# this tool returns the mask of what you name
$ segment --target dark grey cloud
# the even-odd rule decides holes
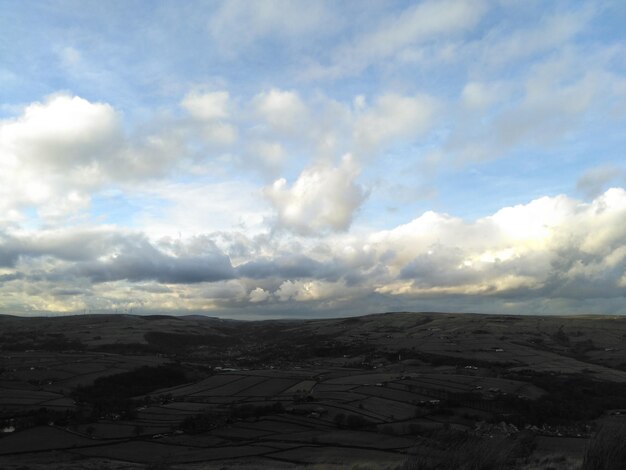
[[[16,263],[19,258],[19,253],[11,249],[12,248],[8,245],[0,245],[0,267],[14,267]]]
[[[552,268],[537,294],[549,298],[564,298],[581,300],[588,299],[599,299],[619,297],[626,297],[626,285],[619,285],[622,278],[626,279],[626,255],[611,263],[606,263],[606,256],[593,255],[584,251],[577,247],[571,247],[560,250],[552,263]],[[619,246],[616,250],[612,250],[614,255]]]
[[[120,250],[105,261],[100,260],[78,263],[73,268],[71,272],[80,277],[86,277],[97,283],[122,280],[126,280],[135,282],[151,280],[171,284],[188,284],[226,280],[234,278],[235,273],[229,258],[221,252],[216,251],[190,256],[176,256],[165,253],[156,248],[146,238],[130,239]]]
[[[0,283],[10,282],[16,280],[18,280],[24,278],[24,277],[23,273],[17,272],[13,273],[5,274],[0,275]]]
[[[211,233],[188,238],[164,238],[154,242],[146,234],[110,228],[90,229],[74,228],[40,232],[35,236],[25,236],[24,232],[0,233],[0,258],[4,263],[0,281],[0,289],[24,299],[49,296],[73,305],[95,305],[104,308],[121,302],[153,309],[165,300],[171,308],[214,308],[232,311],[264,308],[278,315],[306,305],[311,312],[332,310],[338,312],[404,309],[411,310],[454,310],[465,301],[475,310],[490,311],[497,307],[517,309],[543,308],[555,312],[577,301],[589,308],[591,298],[620,312],[618,300],[626,299],[626,226],[622,223],[626,209],[626,192],[615,188],[590,203],[574,203],[560,197],[510,209],[508,213],[470,224],[451,218],[431,217],[427,232],[421,221],[363,239],[339,237],[306,244],[290,237]],[[520,218],[522,222],[514,232],[506,231]],[[568,216],[559,222],[561,213]],[[111,282],[105,287],[97,284]]]
[[[56,297],[69,297],[82,295],[89,292],[84,291],[80,289],[66,289],[60,288],[58,289],[53,289],[52,291],[52,295]]]
[[[621,184],[626,182],[626,168],[621,168],[614,165],[608,165],[590,169],[583,174],[578,180],[576,184],[576,189],[588,198],[593,198],[599,195],[608,188],[611,183],[617,183]]]
[[[45,232],[34,235],[15,236],[0,233],[0,267],[14,267],[20,258],[26,258],[51,257],[60,260],[73,262],[78,261],[84,261],[96,258],[107,252],[114,246],[123,244],[128,236],[114,230],[83,229],[68,230]]]
[[[240,276],[255,279],[277,278],[286,279],[303,279],[312,278],[322,280],[337,281],[346,270],[336,261],[328,263],[322,263],[304,255],[294,254],[290,255],[284,255],[274,259],[265,257],[245,263],[237,268],[237,274]]]
[[[30,280],[42,280],[61,282],[66,279],[87,278],[94,282],[103,282],[121,280],[137,281],[152,280],[159,282],[181,284],[187,283],[210,282],[232,279],[235,274],[228,256],[218,250],[214,243],[205,243],[203,252],[196,249],[193,253],[170,253],[163,251],[153,244],[143,234],[127,234],[113,230],[76,230],[45,233],[34,236],[11,236],[5,235],[0,238],[0,267],[14,267],[20,259],[25,261],[46,258],[69,263],[69,265],[60,265],[48,270],[37,268],[31,269],[27,276]],[[4,275],[0,281],[17,279],[12,275]]]

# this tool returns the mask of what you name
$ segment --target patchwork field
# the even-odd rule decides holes
[[[580,460],[583,450],[600,422],[621,420],[620,408],[626,409],[626,322],[616,317],[539,317],[397,313],[345,319],[291,322],[234,322],[208,318],[107,316],[44,318],[0,317],[0,468],[45,468],[55,461],[57,468],[234,468],[299,468],[316,465],[334,469],[360,464],[375,468],[402,468],[419,458],[437,460],[451,446],[468,440],[502,442],[513,448],[511,466],[556,452],[573,461]]]

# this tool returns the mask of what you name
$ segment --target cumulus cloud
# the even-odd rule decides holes
[[[313,162],[331,163],[344,153],[354,153],[354,145],[352,132],[356,118],[351,103],[334,99],[321,92],[305,97],[296,91],[272,88],[255,95],[245,107],[245,118],[246,146],[243,160],[246,170],[260,170],[264,177],[276,178],[283,175],[285,171],[291,171]]]
[[[276,180],[273,185],[265,189],[265,194],[277,210],[278,214],[278,222],[281,227],[303,235],[309,235],[331,231],[340,231],[345,230],[349,227],[355,212],[366,198],[366,192],[356,181],[358,170],[352,158],[348,154],[343,158],[340,167],[333,167],[326,165],[319,165],[305,169],[290,188],[285,179]]]
[[[0,304],[5,308],[47,309],[108,308],[129,304],[152,308],[242,309],[291,312],[296,303],[309,311],[352,304],[351,310],[425,305],[520,306],[590,305],[593,297],[615,311],[623,308],[624,271],[623,190],[624,169],[619,166],[626,92],[621,31],[609,21],[620,9],[615,5],[581,5],[475,0],[421,0],[417,2],[312,2],[235,0],[214,2],[199,16],[193,3],[182,9],[168,6],[147,13],[152,46],[142,56],[110,53],[111,47],[122,52],[145,42],[145,28],[129,28],[124,13],[111,9],[107,28],[76,29],[75,44],[44,23],[29,41],[12,50],[0,84],[15,101],[0,104]],[[579,192],[583,202],[569,196],[537,197],[567,188]],[[16,9],[17,20],[39,15],[40,9]],[[60,85],[68,91],[41,98],[40,92]],[[524,204],[496,207],[497,201],[518,201],[530,194]],[[51,17],[57,25],[67,12],[56,8]],[[105,41],[89,40],[97,29]]]
[[[179,157],[186,153],[181,137],[173,129],[129,137],[123,132],[120,114],[110,104],[89,101],[79,97],[66,94],[54,94],[40,102],[27,105],[18,117],[1,120],[0,126],[0,220],[19,220],[19,213],[27,208],[36,208],[39,217],[49,223],[62,223],[65,218],[88,208],[93,193],[107,186],[134,182],[162,176],[173,166],[179,163]]]
[[[236,142],[238,135],[237,128],[229,121],[232,116],[232,106],[229,91],[223,91],[204,92],[196,91],[191,91],[184,96],[180,103],[181,107],[186,110],[194,121],[190,126],[190,130],[192,134],[191,138],[195,135],[200,136],[205,144],[211,147],[223,147],[231,145]]]
[[[300,97],[296,92],[276,89],[272,89],[268,91],[260,93],[254,97],[252,104],[255,112],[262,120],[266,122],[270,129],[282,135],[290,135],[302,133],[303,130],[307,130],[309,115],[308,109]]]
[[[479,293],[496,296],[515,292],[515,295],[538,296],[550,292],[551,296],[572,296],[574,288],[566,295],[565,286],[580,285],[588,281],[603,286],[604,295],[620,297],[626,294],[617,281],[625,269],[623,247],[626,231],[616,223],[626,212],[626,192],[621,189],[611,189],[589,204],[573,200],[563,196],[535,200],[525,205],[504,208],[493,215],[468,224],[456,218],[430,216],[431,233],[420,241],[408,234],[406,226],[384,235],[388,242],[400,240],[407,242],[413,237],[413,248],[398,252],[401,279],[411,279],[410,283],[396,283],[396,292],[413,293],[442,290],[462,294]],[[416,235],[425,222],[418,219],[411,223],[416,229]],[[406,264],[401,260],[416,256]],[[439,242],[430,245],[435,237]],[[614,268],[606,269],[610,263]]]
[[[34,103],[26,107],[19,118],[0,120],[0,212],[7,212],[29,206],[38,206],[44,215],[61,214],[85,207],[88,190],[102,182],[103,176],[99,168],[99,161],[118,150],[122,136],[118,115],[111,106],[103,103],[93,103],[77,97],[60,94],[48,97],[43,103]]]
[[[140,233],[127,233],[115,228],[54,230],[39,234],[5,233],[0,237],[0,289],[4,306],[19,300],[34,309],[68,309],[131,304],[148,308],[238,308],[261,303],[274,307],[303,303],[314,309],[355,308],[375,305],[459,307],[458,298],[471,299],[472,308],[490,309],[494,305],[517,305],[520,310],[540,302],[549,312],[575,301],[596,298],[615,307],[611,300],[626,298],[626,228],[622,222],[626,216],[626,190],[614,187],[587,203],[563,196],[540,198],[521,205],[502,208],[491,215],[468,221],[448,214],[429,212],[393,229],[361,234],[332,234],[324,239],[304,238],[300,244],[289,238],[268,241],[267,237],[227,236],[219,233],[183,239],[166,238],[153,242]],[[230,253],[239,260],[234,268]]]
[[[259,287],[257,287],[250,292],[249,297],[249,301],[252,303],[259,303],[267,300],[270,296],[268,292],[263,289]]]
[[[626,192],[616,188],[601,192],[621,175],[618,167],[598,167],[582,175],[577,188],[595,200],[585,203],[563,196],[539,198],[528,203],[500,209],[490,216],[471,221],[432,210],[394,229],[352,235],[346,233],[368,194],[358,180],[363,160],[357,161],[348,154],[336,166],[329,157],[314,159],[290,185],[283,177],[264,189],[265,201],[254,185],[241,182],[216,183],[208,179],[191,183],[143,182],[172,165],[176,155],[185,154],[185,131],[216,128],[234,117],[227,92],[190,93],[181,101],[196,128],[183,127],[132,140],[122,132],[119,114],[109,105],[60,94],[26,107],[17,118],[0,121],[0,143],[4,158],[0,163],[5,222],[0,235],[0,279],[3,295],[11,293],[11,303],[25,294],[35,297],[31,308],[74,308],[87,303],[110,305],[122,302],[124,289],[132,289],[135,301],[156,304],[158,298],[173,307],[210,305],[242,308],[248,304],[282,304],[305,302],[310,306],[377,298],[412,300],[466,295],[523,302],[542,297],[569,299],[623,297],[626,286],[626,232],[621,228],[626,208]],[[319,137],[335,138],[333,123],[339,123],[346,141],[327,145],[329,155],[343,144],[363,156],[379,154],[395,142],[414,140],[433,123],[440,104],[428,95],[380,94],[369,106],[365,97],[357,97],[351,105],[318,98],[317,112],[295,92],[272,89],[254,96],[249,103],[250,116],[262,124],[252,132],[260,157],[280,169],[289,155],[285,142],[310,142]],[[88,209],[92,192],[109,184],[136,181],[132,193],[146,200],[163,201],[144,208],[141,221],[149,234],[128,233],[113,227],[75,227],[29,231],[18,228],[23,207],[35,207],[47,221]],[[591,75],[573,80],[552,97],[550,87],[558,87],[571,64],[569,58],[543,63],[528,77],[518,110],[528,110],[527,121],[545,100],[561,103],[573,114],[584,113],[598,91],[601,75]],[[461,94],[469,113],[494,106],[491,83],[469,82]],[[502,133],[498,145],[511,145],[521,137]],[[300,122],[316,123],[304,131],[295,125]],[[500,92],[511,93],[511,87],[501,83]],[[282,230],[268,230],[269,220]],[[103,291],[102,284],[112,287],[110,295]],[[164,292],[154,286],[170,285]],[[188,231],[182,239],[179,226]]]
[[[46,170],[66,169],[69,163],[79,166],[88,164],[104,152],[110,149],[111,143],[115,144],[120,135],[120,126],[117,114],[110,105],[103,103],[91,103],[83,98],[61,94],[49,96],[44,103],[35,103],[26,107],[19,118],[2,121],[0,133],[2,148],[10,157],[3,159],[3,164],[7,160],[14,165],[19,161],[27,160]]]
[[[339,291],[341,291],[343,286],[331,283],[320,281],[303,281],[299,280],[293,281],[288,280],[282,283],[276,292],[276,295],[279,300],[284,302],[292,300],[299,302],[317,301],[326,300],[336,296]]]
[[[527,305],[539,299],[552,299],[555,305],[563,305],[556,299],[619,298],[626,296],[626,231],[618,221],[626,215],[626,191],[615,187],[588,203],[562,196],[540,198],[521,205],[502,208],[492,215],[471,221],[445,214],[428,212],[404,225],[363,236],[340,237],[309,249],[306,257],[293,253],[288,258],[292,262],[267,260],[242,266],[237,274],[258,279],[270,278],[285,279],[273,293],[280,302],[296,301],[303,302],[338,300],[348,296],[355,305],[373,293],[407,302],[418,302],[422,299],[438,300],[444,306],[458,296],[468,296],[474,305],[482,298],[482,309],[490,302],[506,302]]]

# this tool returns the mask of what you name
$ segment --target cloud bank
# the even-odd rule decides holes
[[[247,237],[243,232],[236,241],[222,238],[217,233],[185,240],[151,241],[142,234],[112,228],[44,231],[37,234],[4,234],[0,239],[1,291],[35,310],[60,304],[59,297],[72,297],[68,307],[96,308],[102,304],[113,306],[120,304],[157,310],[163,305],[180,306],[183,298],[198,310],[228,306],[242,310],[257,305],[306,304],[305,308],[320,309],[367,306],[372,294],[416,309],[436,299],[444,305],[448,300],[466,296],[473,298],[472,304],[505,304],[520,311],[541,300],[546,310],[560,313],[561,302],[595,299],[603,307],[626,296],[626,228],[620,223],[626,216],[626,190],[613,187],[588,203],[562,196],[538,198],[526,204],[503,208],[491,215],[470,222],[444,213],[429,212],[393,229],[358,235],[338,234],[321,239],[304,238],[300,243]],[[36,304],[26,292],[39,289],[47,294],[38,296]],[[107,293],[94,296],[106,285]]]
[[[284,0],[156,2],[139,1],[103,10],[94,4],[15,2],[0,31],[3,59],[0,71],[0,313],[111,311],[209,312],[214,315],[321,316],[395,310],[432,310],[534,313],[625,313],[626,264],[625,197],[626,49],[620,2],[518,2],[475,0],[400,2],[296,2]]]

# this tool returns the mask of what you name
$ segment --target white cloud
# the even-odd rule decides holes
[[[220,123],[211,123],[202,128],[200,132],[205,142],[210,145],[227,146],[234,144],[237,140],[238,134],[237,129],[231,124],[218,122]]]
[[[405,138],[413,140],[431,126],[435,117],[438,105],[435,99],[426,95],[404,96],[389,93],[379,96],[376,100],[374,105],[359,114],[354,125],[353,137],[358,154],[371,154],[380,151],[380,147],[387,143]]]
[[[485,219],[493,222],[500,232],[510,241],[514,241],[525,244],[534,243],[542,243],[550,239],[551,231],[566,223],[575,213],[577,203],[564,196],[544,197],[534,200],[529,203],[501,209],[491,216]],[[539,244],[538,248],[543,247]]]
[[[219,53],[227,57],[235,57],[243,50],[267,38],[278,37],[293,43],[300,38],[305,38],[322,34],[337,24],[338,20],[334,14],[326,7],[326,2],[321,1],[313,2],[295,2],[287,0],[261,0],[250,2],[243,0],[233,0],[221,3],[209,21],[208,28],[210,34],[217,44]]]
[[[561,53],[555,54],[528,67],[524,74],[518,78],[510,80],[486,81],[473,80],[465,85],[461,95],[461,103],[451,132],[445,145],[446,151],[460,161],[483,161],[507,155],[514,148],[552,147],[565,138],[573,135],[590,119],[596,119],[604,103],[617,99],[620,95],[617,85],[624,80],[608,70],[615,53],[611,51],[594,55],[583,61],[579,55],[582,51],[567,49]]]
[[[71,46],[66,46],[59,51],[59,55],[61,59],[62,63],[65,67],[73,67],[77,65],[82,61],[82,57],[80,52],[75,48]]]
[[[330,299],[338,295],[342,290],[345,295],[345,287],[340,284],[326,282],[316,281],[287,280],[280,285],[275,294],[280,301],[285,302],[289,301],[304,302],[325,300]]]
[[[180,104],[190,115],[194,120],[190,127],[191,133],[200,136],[205,144],[211,147],[221,147],[232,146],[236,142],[238,135],[236,126],[229,122],[233,117],[233,108],[228,91],[203,92],[193,91],[185,95]]]
[[[305,300],[310,311],[339,299],[353,299],[355,306],[419,305],[424,298],[450,300],[452,295],[541,303],[555,298],[580,299],[583,292],[617,306],[626,286],[623,190],[607,188],[624,184],[621,130],[626,109],[625,48],[616,21],[617,3],[572,5],[500,0],[420,0],[416,2],[348,2],[271,0],[211,2],[198,14],[197,3],[153,9],[143,16],[144,27],[129,29],[125,13],[111,8],[105,22],[65,34],[44,24],[10,54],[0,81],[13,101],[0,104],[0,303],[71,309],[80,304],[116,305],[132,292],[143,305],[203,308],[231,307],[291,311],[292,304]],[[537,199],[493,210],[494,200],[519,201],[525,189]],[[548,192],[578,190],[584,201],[567,196],[541,197],[540,185]],[[32,102],[59,85],[69,90]],[[132,55],[148,36],[153,47]],[[109,222],[108,236],[89,232]],[[51,25],[68,13],[53,8]],[[28,8],[16,12],[16,20],[38,12]],[[471,214],[488,210],[491,215],[472,220]],[[468,191],[468,178],[476,179],[476,191]],[[479,162],[465,175],[467,161]],[[224,268],[211,274],[211,262]],[[88,7],[81,15],[94,16]]]
[[[502,28],[494,30],[479,42],[482,65],[499,66],[516,61],[520,61],[528,57],[542,53],[554,51],[567,44],[583,31],[594,14],[593,8],[588,7],[573,11],[562,11],[545,17],[531,26],[517,29]]]
[[[191,92],[186,95],[181,102],[181,106],[185,109],[195,118],[202,120],[218,120],[228,118],[230,114],[229,109],[229,93],[226,91],[218,91],[205,93]]]
[[[189,145],[199,136],[208,148],[230,145],[237,140],[237,128],[220,118],[228,116],[228,94],[221,92],[215,94],[189,95],[182,101],[196,120],[192,125],[169,121],[151,125],[131,136],[124,135],[120,114],[109,104],[89,101],[76,96],[57,94],[23,108],[17,117],[0,121],[0,220],[17,222],[20,212],[34,207],[39,218],[49,224],[61,223],[69,217],[74,217],[89,208],[92,196],[105,188],[116,187],[136,188],[146,181],[167,177],[174,168],[183,169],[206,159],[206,152],[197,152],[197,144]]]
[[[414,49],[430,41],[445,35],[452,36],[463,33],[474,28],[486,11],[485,4],[482,0],[440,0],[420,2],[407,8],[399,14],[383,18],[378,27],[355,37],[353,40],[341,45],[333,51],[330,65],[315,65],[305,71],[304,75],[312,79],[338,77],[358,74],[371,65],[380,65],[386,61],[401,60],[409,53],[414,53]]]
[[[50,215],[56,217],[73,212],[88,205],[89,191],[102,183],[106,176],[101,168],[102,161],[118,151],[123,137],[118,115],[110,105],[102,103],[92,103],[81,98],[60,94],[48,97],[43,103],[34,103],[26,107],[20,117],[0,121],[0,212],[7,212],[33,206],[38,208],[42,216]]]
[[[270,296],[270,293],[259,287],[257,287],[250,292],[249,297],[249,301],[252,303],[258,303],[266,301]]]
[[[454,294],[499,296],[508,294],[522,298],[538,296],[577,296],[574,285],[583,286],[586,281],[596,285],[592,289],[607,296],[622,296],[626,294],[619,287],[617,278],[626,267],[626,259],[623,255],[623,245],[626,241],[626,231],[617,219],[626,216],[626,192],[622,189],[611,189],[588,205],[564,196],[539,198],[527,204],[503,208],[491,216],[469,222],[454,217],[433,213],[428,213],[404,226],[370,236],[372,247],[379,252],[393,253],[384,260],[393,273],[398,273],[401,280],[386,279],[379,291],[396,295],[425,294],[437,295]]]
[[[305,169],[290,188],[285,179],[276,180],[273,185],[265,189],[265,194],[275,207],[278,213],[278,222],[280,226],[299,234],[306,235],[323,233],[329,231],[338,231],[347,230],[355,212],[365,200],[366,194],[362,187],[355,181],[359,173],[352,158],[347,154],[342,160],[341,166],[333,167],[326,165],[319,165]]]
[[[24,161],[38,165],[42,169],[56,170],[60,168],[65,169],[67,164],[86,165],[111,147],[111,141],[115,144],[120,135],[120,129],[118,117],[110,105],[102,103],[92,103],[81,98],[64,95],[52,95],[43,103],[35,103],[26,107],[21,117],[13,120],[5,120],[0,125],[0,136],[3,154],[9,156],[7,160],[15,165]]]
[[[67,221],[68,214],[77,214],[88,209],[90,205],[91,199],[87,194],[77,191],[69,191],[56,199],[54,204],[40,204],[38,210],[38,214],[41,218],[54,225]]]
[[[275,131],[282,134],[298,134],[307,129],[309,114],[307,107],[296,92],[276,89],[272,89],[268,91],[260,93],[253,98],[253,106],[258,116],[262,119]]]
[[[4,307],[20,302],[32,308],[92,308],[127,303],[147,308],[206,309],[262,304],[269,308],[304,303],[314,309],[346,307],[368,309],[375,294],[381,305],[407,305],[425,298],[445,309],[463,295],[472,300],[472,305],[485,307],[503,302],[516,303],[521,310],[539,300],[555,304],[596,297],[615,309],[611,299],[625,298],[626,250],[626,190],[613,187],[588,204],[563,196],[540,198],[521,205],[503,208],[492,215],[471,221],[430,211],[406,224],[385,231],[356,234],[332,234],[324,239],[284,237],[250,236],[236,230],[184,238],[173,237],[150,241],[146,236],[109,227],[96,230],[69,228],[58,232],[0,234],[0,293]],[[154,289],[155,280],[168,289]]]
[[[142,206],[143,210],[135,215],[136,219],[148,232],[155,239],[166,236],[174,238],[218,231],[233,231],[244,230],[249,234],[256,234],[264,230],[264,221],[271,216],[270,207],[262,197],[259,189],[254,185],[241,181],[227,181],[216,183],[201,181],[186,184],[167,181],[160,181],[138,186],[126,194],[129,198]]]
[[[461,93],[461,102],[466,108],[479,111],[484,110],[502,101],[507,95],[506,84],[495,82],[497,83],[490,82],[490,83],[471,81],[464,86]]]
[[[272,174],[274,174],[282,168],[286,162],[287,158],[287,154],[285,149],[281,143],[277,141],[269,141],[261,140],[252,143],[247,150],[252,156],[253,160],[257,161],[264,170]]]

